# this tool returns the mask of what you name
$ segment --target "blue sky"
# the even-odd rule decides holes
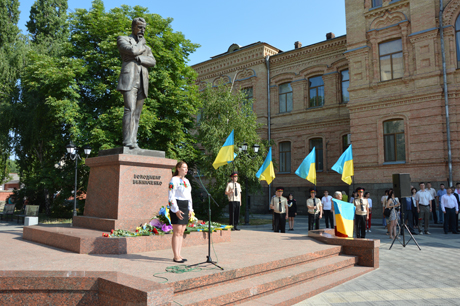
[[[170,17],[174,19],[172,26],[174,30],[182,32],[186,38],[202,46],[190,56],[189,63],[191,65],[208,60],[212,56],[225,52],[233,42],[243,46],[259,41],[268,43],[284,51],[294,49],[294,41],[300,41],[304,46],[325,40],[325,33],[332,32],[337,36],[346,34],[345,13],[345,0],[318,1],[308,0],[288,0],[280,1],[268,0],[264,1],[254,0],[212,1],[198,1],[172,0],[168,1],[140,0],[133,2],[122,0],[103,1],[107,10],[125,4],[133,6],[138,5],[147,7],[151,13],[156,13],[164,17]],[[30,9],[35,0],[20,0],[20,16],[19,27],[26,33],[25,23],[29,20]],[[68,0],[69,12],[79,8],[90,9],[92,0]]]

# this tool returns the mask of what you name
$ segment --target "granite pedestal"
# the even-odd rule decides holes
[[[124,229],[133,231],[139,225],[146,222],[158,213],[160,207],[168,205],[168,185],[172,175],[172,170],[176,164],[175,160],[159,157],[164,152],[144,150],[124,150],[120,148],[100,152],[98,157],[86,159],[86,165],[91,168],[90,173],[84,215],[73,217],[73,226],[108,231],[112,229]]]

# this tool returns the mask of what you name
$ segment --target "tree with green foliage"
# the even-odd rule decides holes
[[[262,164],[268,151],[267,141],[262,140],[256,131],[262,126],[257,123],[257,118],[252,109],[252,102],[247,99],[246,93],[242,90],[232,90],[231,86],[223,84],[217,87],[207,87],[200,95],[203,105],[201,117],[197,125],[196,141],[204,151],[197,159],[196,163],[201,175],[206,177],[209,190],[221,207],[212,206],[213,218],[219,217],[227,202],[224,192],[232,170],[238,171],[244,194],[257,192],[260,188],[260,183],[255,175]],[[232,130],[234,130],[235,151],[238,155],[233,162],[215,169],[212,165],[219,151]],[[260,145],[260,152],[256,154],[250,152],[246,155],[238,151],[238,146],[247,142],[249,149],[255,144]],[[248,183],[248,190],[244,190],[246,178]],[[242,199],[245,206],[245,195]],[[206,208],[201,214],[207,212]]]
[[[19,93],[18,82],[21,69],[23,65],[25,48],[24,39],[17,25],[19,18],[19,1],[15,0],[0,0],[0,95],[0,183],[7,178],[10,171],[8,164],[8,160],[12,150],[11,128],[12,105],[17,102]]]
[[[61,199],[69,198],[73,189],[74,163],[65,158],[65,146],[72,140],[79,148],[87,144],[93,147],[93,157],[100,150],[122,146],[122,131],[123,99],[121,93],[116,91],[121,62],[116,44],[118,35],[131,35],[131,20],[136,17],[142,17],[148,22],[145,38],[157,61],[157,66],[149,71],[149,96],[145,101],[139,127],[138,140],[141,148],[166,151],[167,157],[179,159],[195,154],[194,140],[188,131],[194,127],[193,117],[200,105],[195,84],[196,72],[186,64],[189,56],[198,46],[185,39],[182,33],[173,31],[171,25],[172,19],[149,13],[146,8],[124,6],[106,11],[101,0],[94,0],[90,10],[79,9],[68,17],[69,30],[61,33],[68,33],[68,37],[53,36],[58,30],[47,30],[40,28],[46,15],[39,12],[31,14],[30,30],[37,34],[27,55],[28,61],[21,75],[21,102],[15,105],[13,118],[15,135],[14,145],[22,175],[21,179],[26,187],[24,192],[30,192],[39,203],[43,203],[55,193],[61,191]],[[89,169],[81,161],[78,165],[78,190],[86,190]],[[47,1],[36,1],[37,8]],[[52,41],[53,45],[48,46],[45,41]],[[58,12],[56,7],[50,11]],[[53,22],[54,27],[59,23]]]
[[[67,0],[37,0],[30,9],[30,19],[26,25],[29,33],[32,37],[32,41],[36,43],[47,41],[49,42],[54,40],[61,41],[68,39],[68,27],[66,26],[67,12],[68,5]]]

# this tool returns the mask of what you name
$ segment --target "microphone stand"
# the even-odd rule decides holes
[[[221,266],[217,265],[217,263],[212,260],[211,255],[211,233],[212,235],[211,226],[211,199],[213,200],[215,204],[219,207],[219,206],[215,200],[208,191],[201,180],[200,175],[198,170],[196,170],[198,175],[198,177],[200,184],[205,191],[208,197],[208,249],[208,255],[205,257],[207,258],[205,262],[198,263],[193,265],[189,265],[189,267],[195,266],[206,263],[210,263],[222,270],[225,270]]]

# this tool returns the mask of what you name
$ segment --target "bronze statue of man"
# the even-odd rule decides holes
[[[148,67],[155,67],[156,61],[152,53],[151,48],[147,46],[144,36],[146,25],[145,19],[138,17],[132,20],[132,34],[128,36],[119,36],[117,39],[117,44],[122,60],[122,67],[118,82],[117,90],[123,94],[124,102],[124,112],[122,124],[123,126],[123,145],[133,149],[139,148],[137,142],[137,135],[140,116],[145,99],[148,95]]]

